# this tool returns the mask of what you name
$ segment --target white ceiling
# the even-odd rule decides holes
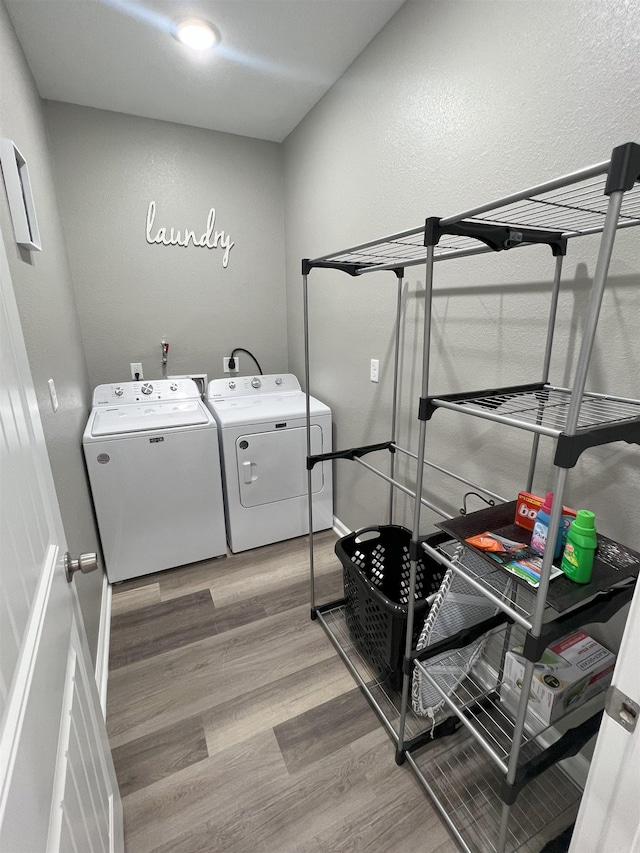
[[[405,0],[6,0],[6,5],[41,96],[50,99],[280,142],[288,135],[400,7]],[[214,24],[221,36],[221,45],[205,56],[195,53],[172,38],[171,31],[176,22],[189,17],[203,18]]]

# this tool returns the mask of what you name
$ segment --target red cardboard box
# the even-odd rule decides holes
[[[536,515],[543,503],[544,499],[533,494],[521,491],[518,495],[514,523],[530,531],[533,530]]]
[[[527,492],[521,491],[518,495],[514,523],[518,526],[520,526],[529,531],[533,530],[535,518],[538,511],[544,502],[544,498]],[[566,533],[571,522],[576,516],[576,511],[570,508],[563,506],[562,515],[562,523],[563,537],[566,538]]]

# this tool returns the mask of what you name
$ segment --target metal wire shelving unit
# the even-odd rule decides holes
[[[621,440],[640,445],[640,401],[586,391],[586,380],[617,230],[640,225],[640,144],[630,143],[614,148],[611,159],[447,218],[428,217],[422,226],[303,262],[305,381],[309,408],[309,320],[308,277],[315,268],[331,268],[353,276],[388,270],[395,274],[398,287],[391,437],[389,442],[311,456],[309,409],[307,413],[307,460],[309,497],[313,465],[324,459],[350,459],[386,481],[390,487],[390,520],[393,513],[393,493],[397,489],[414,499],[410,586],[401,695],[392,694],[377,680],[349,636],[344,617],[345,601],[317,605],[315,598],[313,533],[309,538],[311,616],[318,619],[396,744],[396,761],[409,763],[466,853],[499,853],[538,850],[545,831],[569,823],[581,793],[557,762],[575,753],[598,730],[601,710],[549,746],[531,724],[528,700],[535,665],[550,642],[586,623],[606,620],[630,598],[635,578],[584,595],[566,609],[550,608],[548,598],[556,536],[569,471],[587,448]],[[555,495],[540,583],[535,593],[518,593],[506,599],[498,575],[477,574],[463,547],[453,541],[434,547],[419,536],[422,506],[427,506],[447,521],[451,515],[423,495],[424,468],[430,466],[496,501],[507,502],[486,488],[425,459],[426,431],[437,428],[437,411],[442,408],[533,433],[526,488],[531,491],[541,435],[555,440]],[[451,394],[430,394],[429,379],[434,263],[536,245],[550,247],[555,263],[542,374],[531,384]],[[480,663],[469,674],[453,675],[449,690],[431,677],[429,659],[447,652],[447,665],[455,672],[457,650],[470,642],[468,631],[420,652],[412,649],[417,560],[420,549],[468,582],[497,607],[502,615],[478,626],[474,637],[490,631]],[[595,233],[602,235],[575,375],[570,389],[551,384],[549,375],[563,260],[570,240]],[[402,281],[407,267],[425,264],[425,306],[418,446],[416,454],[396,443]],[[415,667],[441,691],[446,711],[433,722],[416,717],[410,706],[410,682]],[[519,700],[507,704],[501,679],[503,654],[521,639],[526,662]],[[394,463],[398,452],[416,460],[413,489],[396,479]],[[368,453],[390,451],[388,474],[363,459]],[[309,530],[313,530],[312,507],[309,499]]]

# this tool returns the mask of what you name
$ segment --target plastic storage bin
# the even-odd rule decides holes
[[[402,662],[405,648],[410,577],[410,531],[398,525],[371,526],[347,535],[336,542],[335,551],[343,566],[346,623],[350,634],[365,658],[373,665],[383,681],[397,691],[402,685]],[[430,605],[425,599],[438,590],[445,572],[445,568],[422,552],[418,558],[412,648],[416,643]],[[438,532],[426,540],[433,544],[450,538]]]

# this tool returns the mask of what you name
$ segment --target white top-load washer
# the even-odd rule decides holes
[[[94,390],[93,407],[83,435],[83,446],[109,581],[115,582],[161,570],[226,554],[222,489],[216,421],[202,401],[196,383],[191,378],[101,385]]]
[[[309,529],[307,479],[306,408],[305,395],[293,374],[276,374],[212,380],[208,387],[207,402],[218,424],[225,492],[225,509],[228,543],[233,553],[307,534]],[[332,464],[328,461],[317,463],[312,470],[312,502],[314,531],[330,528],[333,522]],[[311,397],[311,455],[332,452],[331,408]]]

